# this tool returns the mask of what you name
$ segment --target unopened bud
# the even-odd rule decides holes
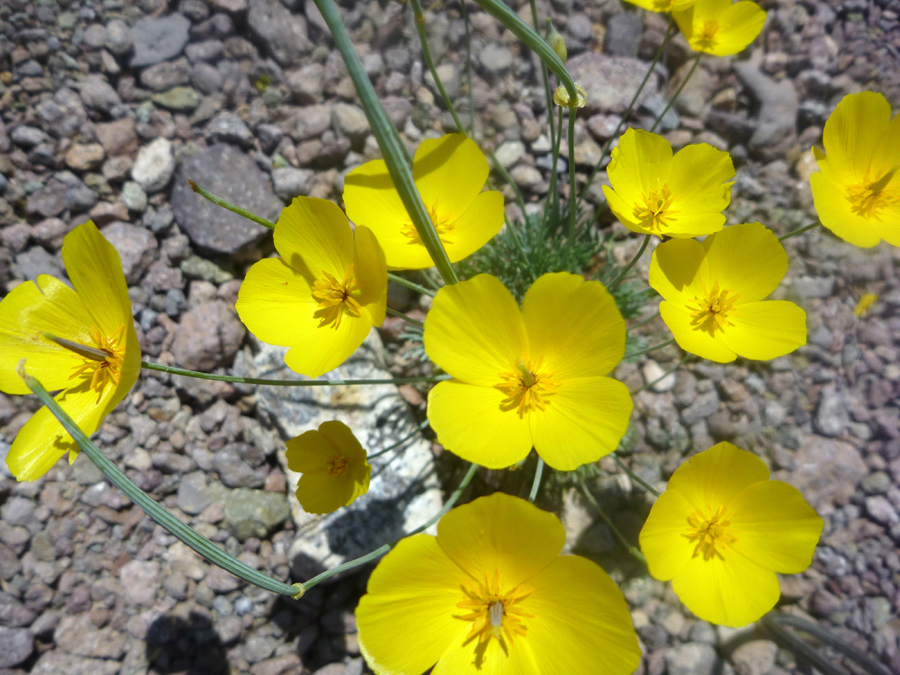
[[[565,64],[567,57],[567,50],[565,42],[562,36],[548,20],[548,27],[547,42],[554,51]]]
[[[577,98],[575,105],[571,105],[569,94],[564,85],[559,85],[555,91],[553,98],[555,104],[561,107],[576,108],[583,108],[586,104],[586,92],[583,86],[576,83],[575,87]]]

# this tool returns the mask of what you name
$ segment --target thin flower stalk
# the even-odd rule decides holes
[[[657,117],[649,131],[653,133],[656,129],[662,120],[674,104],[680,94],[698,67],[702,54],[698,52],[694,59],[689,71],[671,98],[670,98],[662,112]]]

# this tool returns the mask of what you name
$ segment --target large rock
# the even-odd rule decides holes
[[[262,237],[266,228],[222,208],[193,192],[188,181],[192,180],[199,186],[253,213],[273,221],[277,219],[283,205],[273,191],[268,178],[250,157],[238,148],[228,144],[217,144],[191,156],[181,164],[172,195],[172,206],[177,223],[194,245],[215,253],[231,255]]]
[[[279,0],[251,0],[247,19],[250,30],[266,48],[273,58],[282,66],[299,65],[303,59],[312,49],[312,44],[308,36],[306,20],[302,15],[290,12]]]
[[[244,337],[245,329],[232,310],[225,302],[218,300],[194,307],[183,316],[176,330],[172,346],[172,351],[175,361],[179,366],[192,370],[207,371],[228,363],[237,351]]]
[[[430,444],[416,430],[416,424],[395,385],[364,386],[288,387],[266,387],[258,389],[258,408],[263,424],[278,429],[282,444],[277,455],[288,477],[291,509],[299,535],[292,544],[289,553],[295,578],[304,578],[363,554],[414,529],[432,517],[442,507],[441,491],[435,475]],[[287,467],[283,442],[332,419],[340,420],[349,426],[370,455],[412,434],[411,439],[401,447],[371,460],[372,470],[369,491],[350,505],[325,516],[307,514],[294,496],[299,475]],[[374,330],[357,352],[344,364],[326,377],[346,379],[388,379],[391,375],[379,365],[384,359],[382,342]],[[286,379],[303,379],[284,365],[286,349],[258,343],[258,350],[252,360],[241,352],[235,362],[235,373],[246,376]]]
[[[776,81],[764,74],[760,68],[762,51],[757,51],[750,60],[734,63],[734,71],[759,104],[758,124],[747,145],[754,155],[766,161],[770,161],[780,158],[797,143],[796,123],[800,105],[798,95],[790,78]]]
[[[124,275],[129,284],[133,284],[139,280],[148,267],[153,261],[157,247],[157,241],[153,234],[145,228],[124,222],[117,221],[103,229],[103,235],[113,246],[119,254],[121,260]]]
[[[0,652],[0,668],[10,668],[21,664],[30,657],[34,649],[34,638],[28,630],[23,628],[10,628],[0,625],[0,644],[2,648]]]
[[[223,502],[224,514],[223,527],[240,541],[245,541],[250,538],[266,539],[290,517],[291,511],[284,494],[244,488],[229,490],[221,487],[213,492],[219,497],[216,501]]]
[[[179,55],[184,48],[188,41],[188,31],[190,27],[190,22],[185,16],[176,13],[165,17],[155,18],[144,18],[137,21],[132,29],[131,34],[133,40],[134,52],[130,62],[132,68],[150,66],[167,60]]]
[[[609,113],[623,113],[639,87],[646,73],[647,64],[640,59],[621,56],[610,56],[587,52],[574,57],[567,62],[567,66],[574,80],[584,87],[587,95],[585,116],[600,112]],[[638,101],[638,106],[644,99],[657,93],[657,78],[651,77],[645,86]]]
[[[805,438],[795,455],[795,469],[791,472],[779,471],[773,477],[790,483],[800,490],[806,500],[822,515],[833,512],[835,505],[840,506],[846,504],[855,491],[857,483],[868,474],[868,469],[859,451],[847,442],[813,435]]]

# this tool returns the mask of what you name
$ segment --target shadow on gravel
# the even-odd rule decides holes
[[[152,623],[147,633],[146,656],[148,663],[160,674],[179,672],[188,675],[224,675],[230,672],[224,646],[209,619],[200,614],[192,612],[187,620],[181,617],[166,615],[161,616]]]

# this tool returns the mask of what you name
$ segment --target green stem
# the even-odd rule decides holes
[[[556,141],[554,123],[554,115],[555,111],[553,98],[553,94],[549,79],[549,75],[547,67],[542,60],[540,66],[546,101],[548,118],[548,124],[551,136],[550,140],[552,148],[556,146]],[[539,33],[540,30],[539,19],[535,0],[529,0],[531,13],[535,31]]]
[[[534,478],[529,496],[528,501],[532,503],[535,501],[540,485],[544,468],[544,460],[539,457],[537,463]]]
[[[626,333],[636,329],[645,325],[651,322],[657,318],[660,314],[658,310],[649,317],[633,325],[626,328]]]
[[[341,53],[367,116],[374,136],[378,143],[393,182],[424,246],[447,284],[457,283],[458,279],[415,184],[412,172],[405,159],[405,149],[400,142],[390,119],[380,102],[360,60],[341,17],[334,0],[314,0],[328,27],[337,48]]]
[[[388,274],[388,279],[419,293],[433,298],[436,294],[434,291],[411,281],[403,277],[390,272]]]
[[[89,440],[87,436],[51,396],[37,379],[25,373],[23,366],[19,372],[25,383],[58,420],[92,462],[98,467],[112,484],[123,492],[152,519],[207,560],[246,581],[263,589],[298,599],[305,592],[301,584],[288,585],[262,573],[230,555],[191,528],[161,506],[135,484]]]
[[[620,457],[614,452],[609,454],[616,463],[631,479],[639,484],[650,493],[657,497],[661,494],[648,483],[634,473],[628,468]]]
[[[569,195],[569,208],[567,232],[568,246],[569,248],[573,247],[576,223],[576,204],[577,200],[576,189],[576,176],[574,151],[575,143],[575,126],[577,106],[577,98],[575,99],[570,99],[570,106],[568,110],[568,177],[570,194]]]
[[[585,498],[593,507],[630,554],[642,563],[646,564],[646,559],[640,550],[634,546],[627,540],[595,498],[588,488],[583,478],[579,482],[580,490]]]
[[[554,206],[555,211],[558,215],[559,209],[559,197],[557,188],[558,176],[558,161],[562,137],[562,130],[563,118],[562,113],[560,110],[555,138],[552,142],[552,161],[551,172],[548,190],[548,196]],[[552,129],[551,123],[551,136],[553,136]]]
[[[453,507],[471,481],[477,471],[478,465],[472,464],[458,487],[443,506],[440,511],[425,523],[408,534],[401,537],[390,543],[383,545],[360,557],[337,566],[318,575],[302,584],[304,591],[341,572],[361,566],[384,555],[400,541],[404,538],[423,532],[436,522]]]
[[[366,459],[369,460],[376,458],[393,450],[401,446],[411,439],[418,435],[423,430],[429,425],[427,419],[419,424],[416,429],[402,439],[375,453],[367,455]]]
[[[648,246],[650,241],[651,235],[645,235],[644,240],[636,254],[607,285],[607,290],[612,291],[619,285],[628,273],[634,266],[643,254]]]
[[[524,217],[525,209],[525,202],[524,197],[514,180],[506,169],[497,159],[493,151],[489,151],[488,155],[494,168],[514,191],[516,202],[522,211]]]
[[[653,133],[659,124],[673,105],[683,89],[694,73],[698,66],[702,53],[698,52],[688,73],[680,84],[678,88],[661,113],[657,118],[649,131]]]
[[[469,15],[466,6],[466,0],[460,0],[460,5],[461,15],[464,23],[465,31],[466,61],[466,72],[468,87],[467,95],[469,104],[470,116],[470,137],[475,137],[475,113],[474,98],[472,88],[472,67],[471,44],[471,28],[469,20]]]
[[[673,373],[685,363],[690,356],[690,353],[685,353],[673,367],[663,373],[662,375],[634,390],[629,392],[631,396],[633,396],[645,390],[649,389],[654,385],[669,375]]]
[[[215,204],[272,230],[276,228],[276,224],[270,221],[254,214],[198,186],[193,180],[188,180],[193,191]]]
[[[675,339],[673,338],[662,343],[634,352],[626,353],[622,359],[630,359],[653,351],[658,350],[670,345],[675,344]]]
[[[798,228],[778,237],[778,241],[783,241],[790,238],[808,231],[818,227],[821,223],[817,221],[809,225]]]
[[[199,379],[229,382],[233,383],[268,386],[302,387],[333,386],[399,384],[411,384],[427,382],[437,382],[452,378],[446,375],[430,377],[426,376],[405,378],[383,379],[354,379],[346,380],[340,379],[318,380],[288,380],[249,378],[236,376],[220,375],[189,370],[142,361],[141,366],[146,369],[177,375],[192,377]]]
[[[401,319],[410,324],[419,328],[424,328],[424,323],[420,321],[413,319],[405,314],[390,307],[386,307],[386,312],[387,314]]]

